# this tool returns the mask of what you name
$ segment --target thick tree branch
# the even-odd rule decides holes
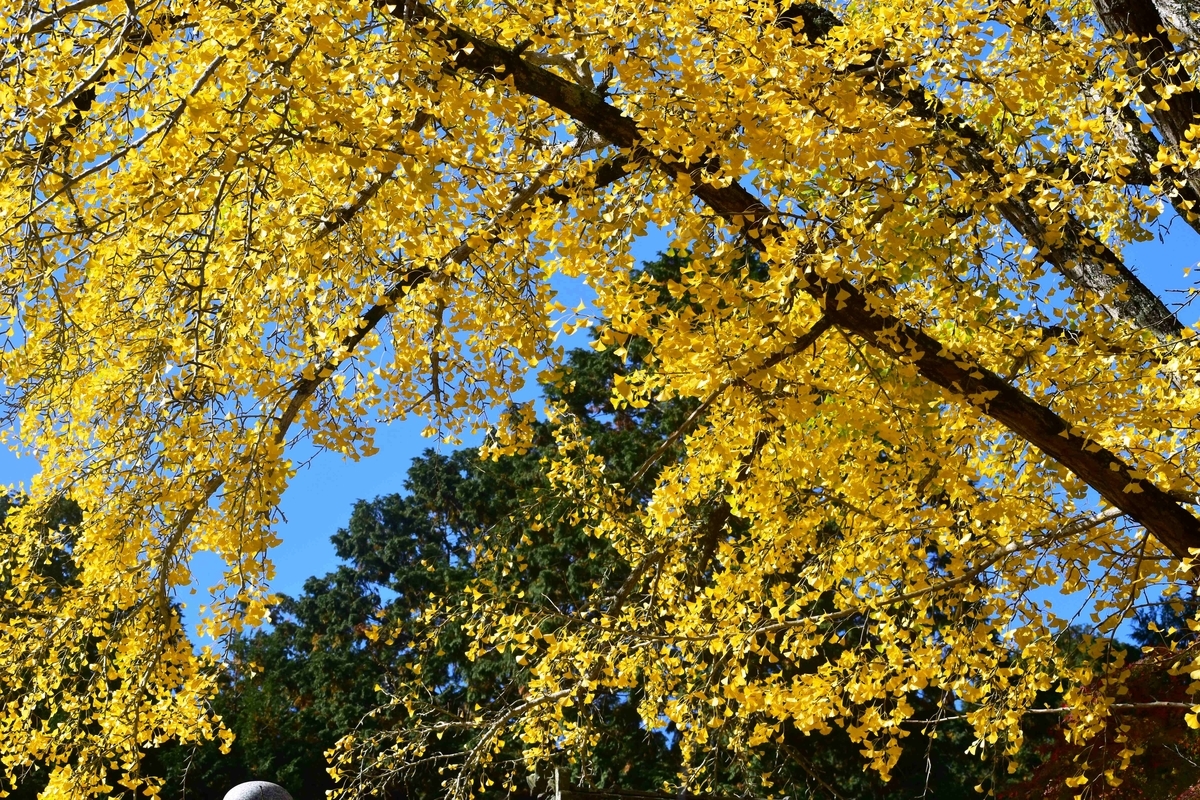
[[[1035,188],[1027,187],[995,203],[996,208],[1022,237],[1037,248],[1042,257],[1072,284],[1104,298],[1105,310],[1115,319],[1126,319],[1154,333],[1160,340],[1169,341],[1177,338],[1183,328],[1171,311],[1129,268],[1121,258],[1093,234],[1073,213],[1061,214],[1061,227],[1050,236],[1051,222],[1034,206]],[[943,135],[938,138],[950,147],[947,156],[958,171],[984,178],[987,188],[998,194],[1004,193],[1003,175],[1010,171],[989,141],[963,118],[946,112],[941,102],[919,87],[903,91],[881,83],[877,88],[880,95],[897,106],[906,106],[915,116],[932,123]]]
[[[1016,171],[987,136],[960,115],[949,112],[941,101],[919,84],[912,85],[903,70],[891,64],[885,51],[874,51],[870,62],[854,71],[875,76],[865,80],[866,88],[887,105],[930,124],[935,143],[946,148],[946,159],[957,172],[984,180],[984,189],[1001,198],[994,207],[1017,232],[1038,250],[1042,257],[1072,284],[1105,298],[1105,311],[1115,319],[1126,319],[1154,333],[1162,342],[1176,339],[1182,330],[1178,321],[1161,300],[1128,267],[1120,257],[1092,233],[1073,213],[1061,212],[1053,222],[1036,207],[1037,187],[1030,185],[1011,193],[1003,177]],[[1147,147],[1138,127],[1129,137],[1140,147],[1134,151],[1144,158]],[[1128,124],[1127,115],[1121,115],[1118,124]],[[1193,190],[1187,197],[1199,196]]]
[[[1096,12],[1105,27],[1125,50],[1127,63],[1132,72],[1140,81],[1139,96],[1148,114],[1162,135],[1168,150],[1179,156],[1193,148],[1189,134],[1195,136],[1194,126],[1200,125],[1200,89],[1179,59],[1169,34],[1170,27],[1152,0],[1095,0]],[[1181,183],[1179,191],[1188,198],[1184,204],[1176,204],[1183,216],[1195,226],[1200,210],[1193,205],[1200,196],[1200,170],[1164,164],[1165,171]]]
[[[809,271],[805,289],[837,326],[912,365],[920,374],[960,401],[970,404],[1058,461],[1099,493],[1108,502],[1145,527],[1180,560],[1187,559],[1191,548],[1200,549],[1200,520],[1111,451],[1094,442],[1063,419],[964,354],[954,352],[929,335],[888,314],[877,301],[844,280],[834,284]],[[484,79],[502,79],[519,92],[540,99],[627,151],[644,148],[646,142],[635,122],[597,94],[526,62],[514,51],[441,20],[433,11],[420,4],[408,8],[413,20],[455,53],[455,65]],[[690,193],[746,235],[760,252],[767,252],[765,241],[785,232],[769,209],[737,182],[722,187],[705,181],[705,173],[681,160],[659,160],[662,169],[687,183]]]

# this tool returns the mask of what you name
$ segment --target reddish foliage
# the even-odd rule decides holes
[[[1144,708],[1119,710],[1110,720],[1104,731],[1085,744],[1068,744],[1063,737],[1063,729],[1070,726],[1070,717],[1064,718],[1052,732],[1052,740],[1041,747],[1042,762],[1027,779],[1000,792],[1001,800],[1024,800],[1031,798],[1066,800],[1080,795],[1091,800],[1200,800],[1200,730],[1191,729],[1185,722],[1186,708],[1149,706]],[[1120,704],[1181,703],[1192,702],[1187,692],[1190,681],[1187,673],[1171,675],[1171,666],[1180,662],[1180,653],[1157,647],[1132,664],[1127,684],[1128,693],[1119,698]],[[1126,769],[1120,770],[1122,752],[1127,746],[1139,751]],[[1066,781],[1083,773],[1088,780],[1084,786],[1068,787]],[[1121,782],[1116,787],[1108,784],[1104,772],[1111,769]]]

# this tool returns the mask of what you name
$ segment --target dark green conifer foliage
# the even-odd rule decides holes
[[[418,653],[412,645],[428,633],[412,620],[433,596],[457,596],[473,570],[472,548],[484,542],[519,550],[527,565],[521,585],[535,609],[571,611],[599,591],[613,593],[628,574],[626,565],[567,518],[571,509],[550,492],[541,461],[553,439],[549,425],[538,423],[533,451],[494,462],[480,461],[472,449],[443,454],[429,450],[412,462],[402,493],[356,502],[347,525],[332,537],[341,563],[334,571],[308,580],[299,598],[283,598],[273,614],[274,626],[238,640],[218,708],[237,737],[230,756],[220,757],[215,747],[157,752],[146,767],[169,778],[165,797],[220,798],[229,787],[249,779],[271,780],[289,788],[296,797],[319,797],[333,783],[325,771],[324,751],[357,726],[370,732],[401,722],[386,715],[366,716],[381,703],[393,677],[419,658],[429,702],[448,718],[522,691],[524,673],[509,656],[494,655],[469,662],[463,657],[467,644],[453,623],[445,621],[436,649]],[[754,796],[745,775],[771,773],[778,792],[796,798],[892,800],[922,796],[951,799],[977,796],[971,787],[989,780],[993,765],[963,754],[972,739],[962,724],[949,723],[930,741],[915,731],[890,784],[865,771],[857,748],[841,730],[825,737],[788,733],[782,746],[765,752],[756,764],[726,764],[719,799]],[[607,463],[612,479],[623,481],[636,500],[647,496],[656,472],[647,470],[636,487],[629,484],[666,438],[682,424],[694,407],[678,402],[656,403],[642,409],[614,409],[610,401],[614,376],[640,366],[647,346],[636,338],[626,343],[626,356],[576,349],[543,387],[545,396],[568,406]],[[636,714],[636,696],[601,696],[586,711],[603,734],[586,771],[560,775],[560,790],[568,800],[614,798],[679,800],[660,791],[679,766],[670,731],[647,733]],[[393,784],[394,797],[440,797],[440,777],[432,770]],[[643,267],[648,282],[675,280],[688,261],[683,256],[665,256]],[[374,617],[389,620],[395,638],[371,642],[365,631]],[[917,696],[909,700],[933,716],[941,698]],[[537,532],[519,522],[540,513],[544,524]],[[540,775],[530,793],[546,792],[549,780]],[[813,665],[783,663],[770,669],[805,670]],[[693,510],[702,515],[728,513],[711,507]],[[686,303],[663,291],[664,303]],[[737,535],[738,519],[722,521]],[[445,748],[464,744],[446,736]],[[658,460],[659,466],[672,460],[669,451]]]

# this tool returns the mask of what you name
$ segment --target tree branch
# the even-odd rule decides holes
[[[1095,9],[1103,25],[1125,50],[1127,65],[1140,83],[1139,96],[1148,114],[1162,134],[1169,149],[1177,155],[1195,149],[1187,133],[1200,122],[1200,90],[1196,87],[1194,78],[1180,60],[1168,33],[1169,27],[1153,0],[1094,0]],[[1192,202],[1200,195],[1200,170],[1165,165],[1166,171],[1186,183]],[[1200,209],[1189,207],[1180,210],[1183,217],[1194,224]]]
[[[1129,319],[1166,342],[1179,336],[1182,326],[1157,295],[1144,285],[1119,256],[1091,232],[1074,214],[1064,211],[1058,216],[1062,227],[1050,237],[1048,221],[1035,205],[1037,187],[1027,186],[994,204],[1006,221],[1073,285],[1106,298],[1105,310],[1115,319]],[[946,158],[960,174],[982,177],[989,191],[1001,195],[1006,187],[1003,177],[1016,169],[1005,161],[1001,150],[963,116],[947,111],[943,102],[917,82],[914,86],[902,68],[892,65],[885,51],[876,50],[867,64],[853,69],[858,73],[873,73],[879,77],[865,80],[866,88],[891,107],[929,123],[935,143],[946,148]],[[1134,133],[1134,141],[1144,149],[1143,140]],[[910,88],[902,88],[907,80]]]

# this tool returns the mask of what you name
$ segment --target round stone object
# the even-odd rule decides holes
[[[226,793],[223,800],[293,800],[290,794],[282,787],[273,783],[262,781],[251,781],[237,785]]]

